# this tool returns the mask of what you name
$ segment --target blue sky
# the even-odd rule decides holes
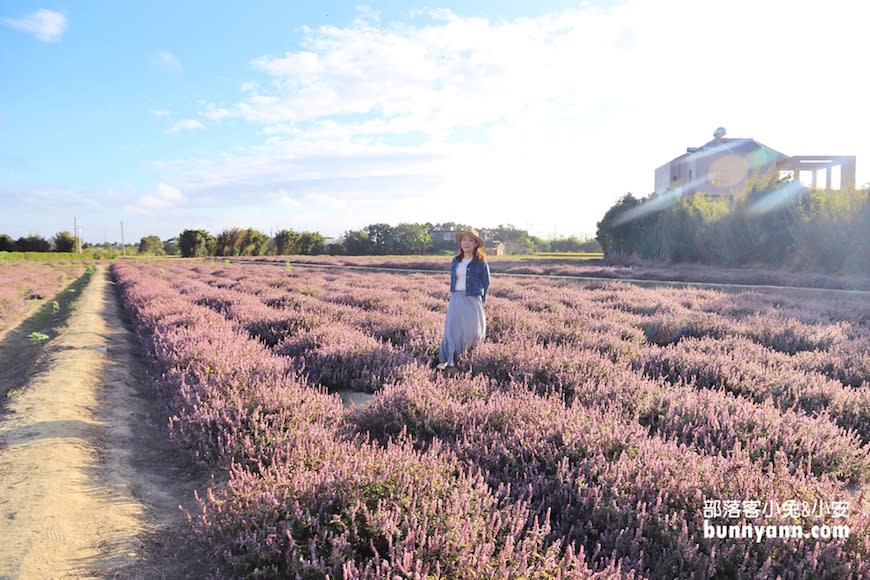
[[[605,211],[627,191],[644,196],[654,189],[654,169],[693,146],[709,141],[716,126],[725,126],[729,137],[751,137],[788,155],[857,154],[857,183],[870,182],[870,122],[862,83],[866,10],[858,2],[631,0],[616,2],[521,1],[405,2],[163,1],[4,1],[0,6],[0,232],[16,237],[36,232],[48,238],[78,222],[86,242],[118,241],[123,220],[127,242],[154,234],[166,239],[191,226],[217,233],[229,227],[312,230],[333,236],[374,223],[458,221],[481,227],[512,224],[543,236],[592,234]]]

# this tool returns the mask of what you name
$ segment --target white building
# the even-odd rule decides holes
[[[772,172],[787,173],[799,180],[802,172],[812,172],[812,188],[817,187],[819,171],[825,171],[825,189],[834,189],[855,187],[855,156],[789,156],[749,138],[725,138],[725,128],[719,127],[714,133],[712,140],[698,147],[688,147],[686,153],[655,169],[655,193],[659,194],[669,190],[680,190],[681,194],[690,195],[698,191],[709,194],[730,194],[740,192],[748,180],[755,176],[768,174]]]

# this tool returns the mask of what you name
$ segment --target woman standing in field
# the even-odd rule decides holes
[[[445,323],[444,334],[440,345],[439,362],[436,368],[440,370],[455,366],[455,357],[485,339],[486,330],[486,318],[483,306],[485,302],[490,282],[490,270],[483,251],[484,241],[473,229],[456,233],[455,237],[459,245],[459,252],[453,259],[451,265],[450,296]]]

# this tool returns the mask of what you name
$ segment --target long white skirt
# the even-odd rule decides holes
[[[455,363],[454,358],[456,354],[461,354],[471,347],[484,340],[486,332],[486,319],[481,296],[467,296],[464,291],[451,293],[447,311],[443,336],[440,347],[439,362]]]

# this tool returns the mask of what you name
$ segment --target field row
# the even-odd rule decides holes
[[[768,312],[764,301],[757,301],[751,311],[745,295],[723,313],[713,311],[727,295],[705,291],[681,292],[679,304],[660,299],[653,310],[644,305],[643,295],[653,292],[637,289],[634,298],[593,291],[584,293],[576,287],[549,288],[552,301],[544,303],[524,282],[508,281],[491,295],[489,339],[475,354],[470,370],[505,383],[517,379],[546,393],[557,391],[569,405],[577,395],[586,405],[609,400],[650,427],[711,452],[731,450],[735,445],[754,446],[756,456],[770,462],[778,450],[788,450],[794,466],[811,459],[813,473],[827,472],[854,482],[867,475],[864,444],[869,437],[870,389],[866,386],[870,363],[866,325],[841,320],[808,325],[778,311]],[[414,359],[424,364],[435,359],[444,311],[443,293],[422,275],[408,279],[387,274],[322,274],[319,289],[315,272],[289,277],[276,268],[253,272],[237,269],[238,278],[219,268],[201,279],[186,269],[177,280],[180,291],[226,315],[278,353],[302,363],[312,381],[334,389],[377,390],[386,382],[401,380],[401,367]],[[688,314],[707,322],[694,326],[700,339],[682,337],[669,347],[658,346],[662,323],[649,321],[662,311],[682,317]],[[787,355],[795,343],[816,345],[805,357]],[[745,313],[741,321],[726,315],[736,308]],[[830,375],[852,377],[852,383],[843,385]],[[626,313],[620,306],[629,303],[642,313]],[[685,401],[694,401],[695,413],[686,412]],[[290,288],[288,280],[298,280],[302,287]]]
[[[866,573],[866,518],[856,507],[851,515],[852,538],[840,542],[790,541],[752,545],[702,537],[703,498],[799,499],[818,502],[845,498],[844,485],[866,479],[869,454],[860,437],[827,417],[834,406],[849,407],[849,395],[867,396],[861,357],[822,372],[815,362],[785,353],[780,332],[762,329],[787,323],[791,337],[828,347],[807,352],[838,358],[854,341],[867,340],[866,322],[851,318],[855,311],[816,303],[820,324],[790,316],[801,309],[787,301],[771,306],[761,297],[736,297],[708,291],[647,291],[615,284],[585,286],[499,280],[487,302],[491,338],[464,362],[466,373],[450,378],[434,376],[428,367],[436,356],[447,292],[432,276],[299,271],[270,267],[166,263],[159,266],[116,267],[130,309],[157,365],[176,438],[201,458],[233,467],[229,486],[204,499],[199,527],[236,571],[259,560],[298,573],[299,539],[309,541],[307,554],[336,554],[332,539],[328,551],[316,538],[359,538],[342,509],[324,530],[308,509],[323,513],[322,500],[305,494],[314,479],[326,486],[338,506],[366,504],[368,510],[393,506],[391,528],[378,527],[378,541],[343,553],[359,573],[388,552],[390,566],[397,566],[395,543],[419,541],[408,518],[433,517],[416,501],[397,500],[389,483],[374,502],[359,498],[359,485],[370,490],[371,481],[348,483],[338,466],[306,456],[327,457],[333,451],[363,457],[357,474],[372,475],[372,454],[399,453],[403,462],[425,459],[486,486],[459,485],[467,499],[486,490],[489,515],[511,512],[516,533],[531,550],[545,552],[550,572],[576,569],[631,572],[654,577],[785,571],[844,577]],[[810,414],[763,383],[768,395],[751,398],[710,380],[704,385],[653,369],[651,356],[713,338],[684,338],[662,347],[649,330],[649,318],[661,313],[719,313],[715,323],[730,354],[752,358],[762,349],[761,366],[780,364],[794,376],[809,376],[842,398],[817,399]],[[315,385],[381,392],[371,407],[349,414]],[[490,559],[473,566],[502,566],[505,548],[498,529],[481,530]],[[444,553],[414,552],[418,567],[445,569]],[[261,533],[277,543],[268,555],[247,552]],[[728,316],[729,307],[751,311],[757,322],[750,326]],[[853,387],[831,377],[848,368],[860,378]],[[463,552],[450,577],[475,569]],[[304,564],[322,572],[338,565],[303,557]],[[418,480],[400,493],[423,493],[431,482]],[[275,540],[276,526],[289,527],[289,539]],[[357,436],[367,433],[382,445],[360,443]],[[298,528],[299,515],[308,514],[308,527]],[[154,297],[135,298],[147,289]]]
[[[463,467],[453,453],[436,447],[421,453],[407,440],[385,446],[360,440],[347,422],[339,399],[312,386],[292,371],[286,359],[275,355],[213,310],[185,299],[162,278],[125,263],[114,268],[125,303],[154,366],[155,382],[166,404],[171,432],[177,442],[200,459],[230,472],[228,484],[201,497],[202,514],[192,516],[192,522],[228,575],[368,577],[466,577],[471,569],[487,577],[595,577],[580,554],[543,539],[550,534],[546,523],[529,526],[528,507],[507,500],[486,485],[480,474]],[[604,568],[601,577],[616,576],[615,568]]]
[[[621,284],[587,285],[541,281],[547,289],[539,291],[535,282],[506,279],[493,288],[488,305],[488,343],[476,352],[474,369],[491,376],[522,375],[545,385],[560,384],[569,400],[577,386],[602,374],[613,375],[615,367],[629,373],[710,390],[725,391],[759,403],[769,402],[784,410],[796,407],[810,415],[828,411],[843,428],[858,431],[863,441],[867,442],[870,363],[870,333],[861,303],[802,301],[749,293],[735,295],[705,290],[641,289]],[[192,272],[182,266],[179,290],[241,324],[245,330],[281,354],[292,356],[307,352],[305,363],[314,371],[349,349],[371,354],[370,369],[398,367],[412,356],[424,363],[435,358],[446,304],[446,291],[429,276],[307,271],[291,275],[277,268],[228,268],[198,265]],[[385,373],[364,377],[328,377],[335,369],[323,368],[321,381],[327,386],[373,391],[379,388]],[[577,361],[591,356],[590,376],[576,372]]]
[[[630,261],[623,264],[615,263],[605,263],[595,260],[548,257],[544,259],[504,256],[490,256],[491,271],[498,273],[590,277],[607,279],[677,281],[717,284],[762,285],[870,291],[870,275],[833,276],[819,273],[791,272],[766,268],[730,268],[680,263],[663,266],[660,262]],[[358,266],[436,270],[442,270],[447,259],[443,257],[427,256],[291,256],[287,257],[242,257],[233,259],[241,262],[282,264],[289,260],[294,264],[318,264],[330,266]]]
[[[59,262],[0,261],[0,332],[5,330],[27,312],[32,305],[53,297],[85,272],[85,266],[81,263]]]

